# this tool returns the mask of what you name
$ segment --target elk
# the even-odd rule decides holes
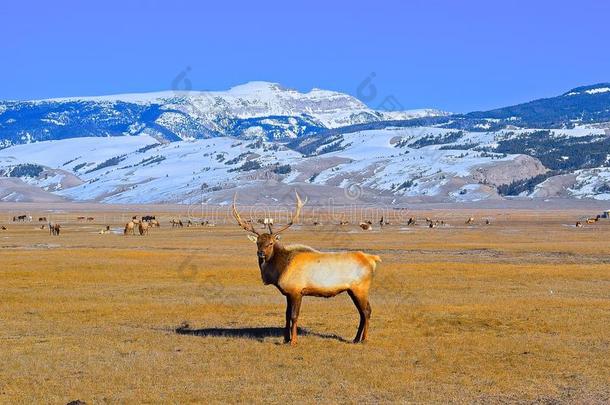
[[[599,220],[595,218],[587,218],[586,223],[589,224],[593,224]]]
[[[581,227],[583,226],[581,222],[582,221],[577,221],[575,225],[577,227]]]
[[[6,230],[8,229],[4,226],[2,226],[1,225],[0,230]]]
[[[469,225],[474,223],[474,217],[469,217],[467,221],[466,220],[465,224]]]
[[[84,221],[86,219],[85,216],[78,216],[77,219],[77,221]]]
[[[172,219],[171,218],[170,223],[172,225],[172,229],[174,227],[180,226],[178,227],[183,227],[183,222],[180,220]]]
[[[124,235],[126,235],[129,233],[131,233],[133,235],[135,235],[135,226],[136,224],[132,221],[131,221],[127,223],[124,228]]]
[[[49,223],[49,227],[50,235],[52,235],[59,236],[61,227],[59,224],[53,224]]]
[[[349,221],[345,220],[341,220],[343,221],[340,221],[339,225],[342,226],[344,226],[349,225]]]
[[[149,225],[148,222],[140,222],[138,225],[139,234],[142,236],[143,235],[148,234],[149,229]]]
[[[110,233],[110,226],[106,226],[106,227],[101,229],[101,230],[97,233],[102,234]]]
[[[370,221],[366,222],[360,222],[360,224],[359,225],[362,230],[372,230],[372,224],[369,223]]]
[[[95,218],[93,217],[87,217],[87,221],[90,222],[95,220]]]
[[[47,222],[47,218],[45,217],[39,217],[38,220],[40,222]]]
[[[414,217],[410,217],[407,223],[408,226],[415,225],[416,223],[416,221]]]
[[[304,204],[296,192],[296,208],[290,221],[277,231],[273,230],[272,225],[268,225],[268,233],[259,233],[252,224],[243,220],[237,210],[236,205],[237,193],[234,197],[232,213],[239,226],[253,235],[248,235],[249,239],[257,244],[257,256],[262,280],[265,285],[274,285],[286,299],[284,342],[297,345],[297,325],[303,296],[333,297],[343,292],[348,292],[360,315],[360,322],[354,342],[363,342],[367,339],[371,308],[368,298],[370,285],[377,265],[382,260],[379,256],[358,252],[321,252],[305,245],[283,245],[279,242],[280,234],[292,226],[296,221]]]

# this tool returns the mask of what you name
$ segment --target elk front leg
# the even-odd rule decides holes
[[[301,294],[295,295],[291,297],[291,324],[292,330],[290,338],[290,344],[294,347],[297,343],[297,326],[300,309],[302,298]]]
[[[284,343],[288,343],[290,340],[291,336],[291,332],[290,328],[291,326],[292,308],[291,298],[288,294],[286,297],[287,306],[286,304],[285,319],[284,339]]]

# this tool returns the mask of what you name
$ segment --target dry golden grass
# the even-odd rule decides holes
[[[300,319],[301,337],[296,348],[281,344],[284,299],[273,287],[261,285],[254,247],[236,225],[175,229],[168,228],[166,213],[160,229],[153,229],[148,236],[97,235],[102,224],[64,223],[61,237],[53,237],[29,224],[12,225],[0,234],[0,403],[64,403],[78,398],[89,403],[110,402],[344,402],[553,402],[608,403],[610,395],[610,220],[579,229],[572,227],[578,212],[418,212],[418,216],[448,219],[451,227],[433,229],[392,225],[376,232],[360,232],[354,225],[340,230],[334,226],[303,226],[287,232],[284,241],[310,244],[319,249],[359,249],[382,256],[370,297],[373,309],[369,343],[360,346],[345,342],[355,335],[358,316],[346,294],[331,299],[305,298]],[[465,217],[491,217],[492,225],[464,226]],[[175,331],[185,321],[189,326],[180,334]]]

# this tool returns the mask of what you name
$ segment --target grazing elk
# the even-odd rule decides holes
[[[474,217],[469,217],[465,223],[465,224],[469,225],[474,223]]]
[[[160,227],[160,224],[158,220],[154,219],[153,219],[148,222],[151,228],[152,227]]]
[[[360,224],[359,225],[362,230],[372,230],[372,223],[371,225],[370,221],[366,221],[368,222],[360,222]]]
[[[285,319],[284,341],[296,346],[297,340],[297,323],[303,296],[332,297],[343,292],[348,292],[360,314],[360,322],[354,343],[367,340],[371,307],[368,299],[370,286],[376,266],[381,260],[379,256],[358,252],[321,252],[305,245],[282,245],[279,241],[280,233],[291,227],[297,219],[304,204],[296,192],[297,203],[296,209],[289,223],[275,232],[269,224],[269,233],[260,233],[250,224],[242,219],[236,208],[236,194],[233,203],[233,215],[239,225],[245,230],[255,235],[247,235],[257,246],[257,255],[263,283],[274,285],[286,297],[287,303]]]
[[[87,218],[84,216],[78,216],[77,219],[77,221],[83,221]]]
[[[142,221],[149,222],[150,222],[157,219],[155,218],[157,217],[150,215],[144,215],[146,216],[142,216]]]
[[[87,221],[90,222],[94,221],[96,219],[93,217],[87,217]]]
[[[599,220],[595,218],[587,218],[586,223],[589,224],[593,224],[597,222]]]
[[[174,227],[180,226],[178,227],[183,227],[183,222],[180,220],[172,219],[171,218],[170,223],[172,225],[172,229]]]
[[[45,217],[39,217],[38,220],[40,222],[47,222],[47,218]]]

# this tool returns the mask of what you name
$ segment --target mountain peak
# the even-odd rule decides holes
[[[590,94],[588,95],[603,93],[610,92],[610,83],[599,83],[597,84],[577,87],[563,94],[563,96],[571,96],[581,94]]]

